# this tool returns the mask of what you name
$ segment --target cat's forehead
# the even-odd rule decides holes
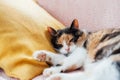
[[[73,34],[78,31],[80,30],[76,29],[71,29],[68,27],[66,28],[57,30],[57,35],[68,34]]]
[[[56,36],[58,37],[62,37],[60,36],[62,35],[67,32],[66,31],[65,29],[60,29],[58,30],[57,31]]]
[[[68,38],[69,39],[74,37],[72,36],[74,35],[70,34],[63,33],[59,38],[65,39]]]
[[[73,35],[72,34],[68,34],[64,33],[57,39],[59,44],[60,44],[64,41],[70,41],[73,37]]]
[[[55,38],[60,38],[67,37],[72,38],[70,37],[75,37],[79,36],[83,34],[83,32],[77,29],[74,29],[67,28],[63,29],[57,30],[57,32],[55,36],[57,37]]]

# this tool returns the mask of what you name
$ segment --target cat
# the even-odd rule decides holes
[[[42,75],[49,76],[46,80],[120,80],[120,28],[114,29],[116,28],[110,29],[105,29],[94,32],[88,32],[84,30],[79,29],[78,19],[74,19],[70,27],[58,30],[57,31],[51,27],[48,27],[48,32],[50,33],[51,37],[51,42],[56,51],[60,52],[58,53],[60,54],[55,54],[51,52],[45,50],[35,51],[33,54],[33,58],[39,61],[44,61],[49,62],[54,65],[53,66],[44,70]],[[69,71],[74,70],[79,68],[82,67],[84,68],[84,71],[70,74],[63,73],[66,71]]]

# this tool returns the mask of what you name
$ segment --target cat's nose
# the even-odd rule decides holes
[[[68,48],[64,49],[68,52],[70,51],[70,48]]]

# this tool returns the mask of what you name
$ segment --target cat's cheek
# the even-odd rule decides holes
[[[73,52],[76,48],[77,46],[76,45],[72,45],[71,47],[70,45],[70,52]]]
[[[58,51],[62,54],[67,54],[68,52],[63,48],[62,48]]]

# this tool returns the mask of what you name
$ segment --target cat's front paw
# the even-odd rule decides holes
[[[48,77],[49,76],[53,74],[60,73],[61,71],[62,70],[58,67],[50,67],[52,68],[48,68],[43,71],[43,75]]]
[[[33,53],[33,57],[35,60],[42,61],[50,61],[51,59],[51,57],[47,55],[48,52],[44,50],[39,50],[41,51],[36,51]]]

